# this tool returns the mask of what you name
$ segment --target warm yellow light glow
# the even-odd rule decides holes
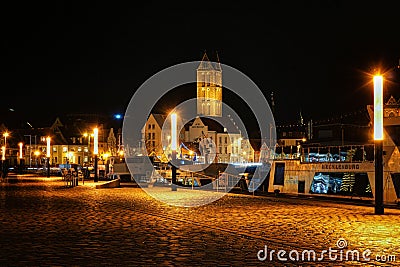
[[[86,137],[88,136],[88,133],[84,133],[83,136]]]
[[[46,157],[50,158],[51,154],[50,148],[50,144],[51,138],[49,136],[46,138],[47,146],[46,153]]]
[[[240,148],[241,144],[242,138],[239,138],[237,141],[237,144]]]
[[[122,150],[120,150],[119,153],[120,156],[123,156],[124,155],[124,151]]]
[[[98,153],[98,128],[94,128],[93,132],[94,136],[94,148],[93,152],[96,156]]]
[[[22,149],[23,147],[23,143],[21,142],[17,145],[19,145],[19,158],[22,159],[23,157],[23,153]]]
[[[177,115],[176,113],[172,113],[171,116],[171,149],[174,151],[178,150],[177,149]]]
[[[2,159],[4,162],[5,158],[5,146],[3,146],[1,147],[2,151]]]
[[[302,138],[302,142],[306,142],[306,138]]]
[[[379,75],[373,77],[374,85],[374,140],[383,140],[383,77]]]
[[[35,156],[39,156],[40,155],[40,151],[35,151],[34,154]]]
[[[104,153],[103,156],[103,157],[106,161],[110,155],[109,153]]]
[[[8,131],[7,133],[6,131],[4,134],[3,132],[3,137],[7,138],[9,135]]]
[[[190,157],[191,156],[193,155],[193,151],[190,150],[189,153]]]

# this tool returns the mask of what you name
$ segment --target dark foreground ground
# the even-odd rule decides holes
[[[384,215],[373,215],[374,207],[337,203],[320,200],[229,194],[217,201],[204,206],[189,208],[169,206],[154,199],[138,188],[127,186],[110,189],[95,189],[91,182],[68,189],[63,182],[58,180],[32,182],[0,182],[0,266],[208,266],[393,266],[400,265],[400,210],[387,208]]]

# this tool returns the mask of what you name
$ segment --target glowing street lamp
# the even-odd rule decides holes
[[[4,142],[4,152],[2,158],[2,160],[5,160],[6,149],[7,145],[7,138],[9,135],[8,131],[7,133],[6,131],[4,134],[3,132]]]
[[[373,79],[374,85],[374,131],[375,153],[375,214],[384,214],[383,197],[383,77],[379,75],[375,75]]]
[[[47,164],[47,177],[50,177],[50,165],[51,149],[50,145],[51,139],[49,136],[46,138],[47,146],[46,150]]]
[[[21,142],[18,143],[19,147],[19,158],[20,170],[21,175],[23,171],[23,163],[24,165],[23,160],[23,143]]]
[[[383,140],[383,77],[378,75],[379,76],[374,76],[374,140]]]
[[[94,147],[93,151],[94,157],[94,173],[95,171],[94,178],[94,182],[98,182],[98,128],[94,128],[93,132],[94,136]]]
[[[6,160],[5,159],[5,151],[6,147],[4,146],[1,147],[2,153],[2,161]]]
[[[171,144],[172,156],[171,160],[172,166],[172,170],[171,189],[172,191],[176,191],[177,190],[176,183],[176,174],[177,170],[175,164],[174,166],[175,163],[177,151],[177,115],[176,113],[172,113],[171,116]]]
[[[19,159],[22,160],[23,158],[23,143],[21,142],[17,145],[19,145]]]

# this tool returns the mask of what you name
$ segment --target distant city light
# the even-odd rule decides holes
[[[115,114],[114,117],[116,119],[122,119],[123,116],[120,114]]]

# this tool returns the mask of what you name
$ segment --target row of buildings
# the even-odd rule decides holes
[[[69,114],[64,116],[56,117],[51,125],[37,128],[29,127],[14,129],[10,129],[4,124],[0,124],[0,132],[8,137],[1,140],[1,146],[5,148],[3,154],[4,158],[10,166],[24,165],[33,168],[41,166],[46,163],[48,154],[46,138],[50,137],[50,165],[67,164],[78,164],[84,166],[92,165],[94,158],[93,152],[94,146],[94,128],[98,128],[98,158],[101,164],[115,158],[123,158],[122,139],[121,128],[115,128],[116,123],[106,116],[95,114]]]
[[[83,165],[93,165],[93,128],[99,128],[98,143],[98,158],[101,165],[124,159],[124,153],[128,148],[123,144],[122,131],[122,121],[110,116],[95,114],[70,114],[57,117],[50,125],[40,128],[26,127],[22,129],[8,129],[6,125],[0,123],[0,133],[4,134],[0,143],[5,149],[3,153],[5,159],[12,165],[24,164],[33,167],[44,164],[47,152],[46,136],[51,138],[51,146],[50,161],[52,165],[71,163]],[[222,70],[219,62],[211,62],[205,52],[197,71],[197,82],[193,90],[197,91],[197,117],[185,122],[183,117],[180,117],[179,147],[178,156],[184,159],[195,161],[208,161],[224,163],[232,163],[255,162],[259,161],[260,151],[262,144],[259,139],[249,139],[231,116],[223,113],[223,103]],[[371,125],[366,109],[350,116],[345,116],[336,121],[318,122],[311,122],[303,123],[302,119],[294,125],[276,125],[277,142],[274,157],[281,158],[298,157],[303,149],[309,146],[323,146],[353,144],[372,142]],[[141,154],[145,151],[156,160],[167,161],[171,159],[170,132],[162,130],[169,127],[168,113],[151,113],[145,125],[138,130],[142,132],[142,141],[139,148],[135,148],[136,153]],[[387,110],[391,113],[384,116],[393,116],[399,109],[400,103],[391,97],[386,104]],[[18,144],[22,143],[22,150]]]

